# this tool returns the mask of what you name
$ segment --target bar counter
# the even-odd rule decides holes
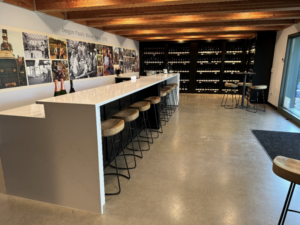
[[[103,205],[105,204],[103,148],[101,130],[101,121],[110,118],[111,114],[142,98],[152,96],[159,96],[160,86],[170,83],[179,83],[180,74],[162,74],[141,78],[134,81],[128,81],[99,87],[70,94],[40,100],[34,104],[0,112],[0,152],[7,194],[93,212],[103,213]]]

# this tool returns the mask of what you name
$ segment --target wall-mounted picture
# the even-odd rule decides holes
[[[97,67],[97,76],[104,76],[104,71],[103,67]]]
[[[22,39],[21,40],[22,35],[21,32],[14,31],[3,29],[1,29],[2,33],[1,32],[2,39],[0,47],[0,89],[7,88],[22,86],[27,86],[26,68],[25,70],[24,53]]]
[[[132,65],[132,72],[135,72],[135,67],[136,66]]]
[[[118,47],[114,47],[113,51],[114,65],[119,65],[119,48]]]
[[[129,57],[125,57],[123,58],[124,68],[124,73],[131,73],[131,66],[132,66],[130,62],[130,58]]]
[[[26,60],[26,71],[28,78],[29,85],[41,84],[45,83],[49,83],[53,81],[52,77],[52,73],[51,69],[50,60]]]
[[[131,57],[131,50],[130,49],[126,49],[126,55],[127,57]]]
[[[43,35],[28,33],[23,32],[22,34],[23,40],[23,45],[26,59],[49,59],[49,52],[48,41],[48,37]]]
[[[124,56],[123,48],[119,48],[119,60],[122,61]]]
[[[135,68],[135,72],[139,72],[139,56],[136,56],[134,62]]]
[[[104,74],[105,76],[110,75],[114,75],[114,71],[113,54],[113,50],[111,46],[103,46],[104,65]]]
[[[99,55],[103,55],[103,45],[99,44],[96,44],[96,48],[98,56]]]
[[[69,64],[69,75],[71,80],[76,79],[80,79],[92,77],[96,77],[97,75],[97,66],[98,62],[97,57],[97,52],[96,45],[93,43],[84,42],[73,40],[67,39],[67,45]]]
[[[67,59],[66,39],[55,38],[49,37],[49,42],[50,54],[50,58],[53,59]]]
[[[97,65],[99,66],[103,66],[104,61],[103,60],[103,55],[97,55]]]
[[[55,80],[59,80],[63,78],[65,80],[69,80],[69,70],[68,61],[66,60],[52,60],[52,73],[53,81]]]
[[[131,52],[131,57],[136,57],[136,52],[137,51],[133,50]]]
[[[123,74],[124,74],[124,65],[123,61],[119,61],[120,73]]]

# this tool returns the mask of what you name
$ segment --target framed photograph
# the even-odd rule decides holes
[[[103,66],[103,62],[104,64],[103,59],[103,55],[98,55],[97,58],[97,66]]]
[[[49,52],[48,37],[43,35],[34,34],[22,32],[23,41],[23,45],[26,59],[49,59]]]
[[[136,57],[136,52],[137,51],[133,50],[131,52],[131,57]]]
[[[29,85],[41,84],[45,83],[49,83],[53,82],[52,76],[52,72],[50,60],[26,60],[26,70],[28,78]]]
[[[124,56],[123,48],[119,48],[119,60],[122,61]]]
[[[97,67],[97,76],[104,76],[104,71],[103,67]]]
[[[67,52],[66,39],[55,38],[49,37],[49,42],[50,54],[50,58],[53,59],[67,59]]]
[[[118,47],[114,47],[113,54],[114,61],[114,65],[119,65],[119,48]]]
[[[104,66],[103,64],[104,70],[104,74],[105,76],[110,75],[114,75],[114,71],[113,54],[113,48],[110,46],[103,46],[103,56]]]
[[[69,69],[68,60],[52,60],[52,75],[53,81],[57,80],[59,81],[62,77],[65,81],[68,80],[69,80]]]
[[[99,44],[96,44],[96,48],[98,56],[99,55],[103,55],[103,45]]]
[[[76,79],[82,79],[86,78],[95,77],[97,76],[97,68],[98,62],[96,44],[92,43],[84,42],[73,40],[67,39],[68,61],[69,59],[69,76],[71,80]]]

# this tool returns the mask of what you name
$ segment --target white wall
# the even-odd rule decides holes
[[[278,104],[280,92],[282,78],[284,66],[284,59],[285,57],[287,44],[288,36],[292,34],[300,32],[300,23],[293,25],[292,26],[285,29],[277,32],[276,42],[273,61],[273,65],[271,77],[269,93],[268,102],[269,102],[278,108]]]
[[[27,32],[34,31],[35,33],[39,33],[47,35],[51,34],[66,38],[82,40],[109,45],[113,46],[139,50],[139,42],[89,27],[65,20],[49,16],[45,14],[28,10],[15,6],[0,2],[0,26],[4,28]],[[6,89],[0,89],[0,111],[34,103],[37,100],[53,96],[54,90],[54,86],[53,82],[48,84],[36,85]],[[106,77],[101,77],[79,80],[73,83],[76,91],[114,83],[114,76],[108,76]],[[63,32],[63,28],[66,30],[71,30],[85,33],[90,35],[90,36],[80,37],[75,34],[70,34]],[[67,91],[69,87],[69,82],[65,82]],[[133,73],[124,75],[137,75],[139,73]],[[91,38],[92,35],[99,38]]]

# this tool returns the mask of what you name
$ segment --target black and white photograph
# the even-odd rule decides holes
[[[66,80],[64,81],[69,80],[69,70],[68,61],[66,60],[52,60],[52,73],[53,81],[55,80],[59,80],[63,79]]]
[[[97,66],[98,62],[96,44],[92,43],[85,42],[67,39],[67,45],[69,64],[69,75],[71,80],[78,79],[88,78],[97,76]]]
[[[50,58],[53,59],[67,59],[66,39],[59,38],[55,38],[49,37],[49,42],[50,54]]]
[[[52,70],[50,62],[50,60],[26,60],[26,72],[28,77],[28,81],[29,85],[34,85],[38,84],[49,83],[53,82],[52,75]]]
[[[48,37],[43,35],[28,33],[23,32],[22,34],[24,51],[26,60],[27,59],[49,59],[49,52]]]
[[[24,57],[22,38],[21,32],[4,29],[0,29],[2,30],[2,38],[0,52],[0,89],[7,88],[22,86],[27,86],[27,81]]]

